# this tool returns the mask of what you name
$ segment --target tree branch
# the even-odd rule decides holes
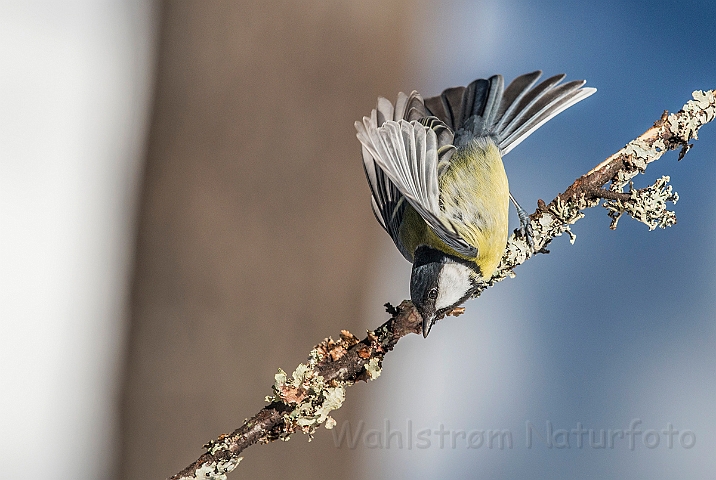
[[[400,338],[411,333],[421,333],[421,318],[411,303],[406,300],[397,308],[385,304],[392,318],[361,340],[346,331],[341,331],[339,340],[326,339],[313,349],[306,364],[300,364],[291,376],[280,370],[275,376],[272,395],[266,397],[268,405],[230,434],[223,435],[205,445],[207,452],[171,479],[202,479],[223,480],[241,461],[240,452],[256,443],[267,443],[278,439],[288,440],[291,434],[298,431],[312,435],[323,422],[326,428],[333,428],[335,422],[328,414],[342,405],[347,387],[360,380],[371,380],[380,376],[382,359],[397,343]],[[705,92],[695,91],[692,99],[678,113],[663,115],[650,129],[577,180],[548,204],[539,199],[537,209],[530,217],[533,230],[535,251],[547,254],[546,246],[557,236],[567,233],[572,244],[576,238],[569,227],[584,216],[582,210],[597,206],[602,199],[612,221],[610,228],[616,228],[618,220],[625,213],[653,229],[673,225],[676,221],[675,213],[666,208],[666,202],[676,203],[678,196],[668,184],[669,177],[663,177],[644,189],[635,190],[631,181],[637,174],[644,172],[648,164],[658,159],[668,150],[680,149],[680,161],[692,146],[689,141],[697,138],[698,128],[716,118],[716,101],[715,90]],[[501,280],[514,276],[513,269],[531,257],[532,253],[524,237],[516,231],[510,238],[501,263],[492,279],[482,285],[475,296]],[[461,306],[449,314],[458,315],[465,311]],[[628,184],[630,191],[623,191]]]

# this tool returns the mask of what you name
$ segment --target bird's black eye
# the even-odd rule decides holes
[[[434,300],[437,298],[438,294],[438,292],[436,288],[432,288],[428,293],[428,298],[432,300]]]

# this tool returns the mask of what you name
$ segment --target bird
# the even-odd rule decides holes
[[[468,85],[445,89],[440,95],[424,99],[417,91],[398,94],[395,104],[379,96],[375,110],[355,123],[365,172],[371,193],[371,206],[377,220],[392,239],[400,253],[412,264],[410,283],[411,301],[422,318],[422,334],[427,337],[434,323],[468,300],[496,271],[507,245],[509,204],[514,203],[520,222],[520,231],[533,253],[533,233],[528,215],[511,194],[502,158],[541,126],[561,112],[596,92],[595,88],[585,86],[585,79],[562,83],[566,74],[558,74],[537,83],[542,74],[539,70],[516,77],[505,89],[502,75],[476,79]]]

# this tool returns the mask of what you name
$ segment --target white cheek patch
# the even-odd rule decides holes
[[[438,286],[438,296],[435,303],[435,309],[439,310],[453,305],[463,298],[471,287],[469,268],[464,265],[457,263],[447,263],[442,268],[439,275]]]

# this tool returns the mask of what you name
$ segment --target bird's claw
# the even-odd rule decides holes
[[[530,218],[528,214],[519,204],[510,192],[509,197],[516,209],[520,223],[520,227],[514,231],[524,238],[529,248],[529,255],[536,253],[534,243],[534,234]]]
[[[534,240],[534,233],[531,222],[529,216],[525,210],[520,207],[518,209],[518,215],[520,223],[520,226],[517,230],[521,236],[525,239],[529,247],[531,253],[535,253]]]

